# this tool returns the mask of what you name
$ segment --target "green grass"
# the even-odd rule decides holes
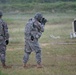
[[[22,2],[18,3],[20,2],[14,2],[13,4],[13,2],[5,4],[0,4],[0,9],[3,10],[3,11],[9,13],[7,12],[13,13],[20,13],[18,12],[22,13],[25,12],[23,13],[27,12],[25,13],[31,13],[40,11],[45,13],[46,11],[49,12],[55,13],[56,12],[60,12],[73,13],[73,12],[76,13],[76,1],[74,2],[58,2],[60,1],[53,3],[49,2],[51,3],[37,3],[39,2],[35,3],[37,2],[33,3],[35,2],[31,3],[28,3],[24,2],[24,4],[22,0]],[[8,10],[9,11],[7,11],[7,10]]]
[[[72,32],[72,26],[71,24],[73,20],[76,16],[75,14],[57,13],[52,14],[48,13],[46,15],[45,13],[45,17],[49,20],[48,21],[45,27],[45,31],[39,41],[40,43],[40,45],[42,49],[42,63],[44,66],[43,68],[39,69],[38,69],[35,67],[29,67],[28,69],[24,69],[23,67],[23,63],[24,47],[24,30],[25,24],[26,24],[28,19],[34,16],[34,14],[30,14],[20,15],[19,14],[15,15],[4,15],[3,19],[5,19],[5,20],[8,24],[10,36],[10,42],[7,48],[7,53],[6,58],[7,62],[5,62],[9,65],[13,65],[11,69],[3,69],[1,65],[1,62],[0,64],[0,68],[2,75],[76,75],[76,44],[57,44],[60,43],[76,43],[76,39],[70,39],[70,32]],[[36,53],[32,53],[30,56],[30,60],[29,60],[28,64],[35,65],[36,65],[35,54]],[[49,37],[51,36],[49,35],[60,36],[60,38],[58,39],[54,39]]]

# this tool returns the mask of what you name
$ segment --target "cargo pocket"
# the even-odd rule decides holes
[[[0,42],[3,41],[3,36],[0,36]]]

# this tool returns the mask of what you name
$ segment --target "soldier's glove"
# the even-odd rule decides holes
[[[7,46],[9,44],[9,40],[8,40],[5,41]]]
[[[31,40],[33,41],[34,40],[34,36],[31,36]]]
[[[42,19],[41,24],[45,25],[45,24],[47,21],[47,19],[43,18]]]

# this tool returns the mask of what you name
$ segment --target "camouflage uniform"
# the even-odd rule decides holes
[[[37,17],[38,19],[39,17],[38,18],[37,15],[36,16],[36,17],[35,17],[32,19],[30,19],[26,25],[25,30],[25,53],[23,59],[24,63],[28,63],[27,62],[29,58],[29,54],[30,55],[32,51],[35,51],[36,55],[36,59],[38,65],[39,64],[41,63],[41,49],[39,45],[38,40],[41,36],[42,34],[43,31],[44,33],[44,25],[39,22],[36,18]]]
[[[5,61],[6,49],[6,40],[9,40],[8,28],[6,23],[0,18],[0,59],[3,65],[4,63],[5,65]],[[0,11],[0,13],[1,13],[1,12]]]

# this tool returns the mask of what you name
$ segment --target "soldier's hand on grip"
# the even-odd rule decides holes
[[[32,35],[31,38],[32,42],[34,39],[34,37]]]
[[[9,44],[9,40],[8,40],[5,41],[7,46]]]

